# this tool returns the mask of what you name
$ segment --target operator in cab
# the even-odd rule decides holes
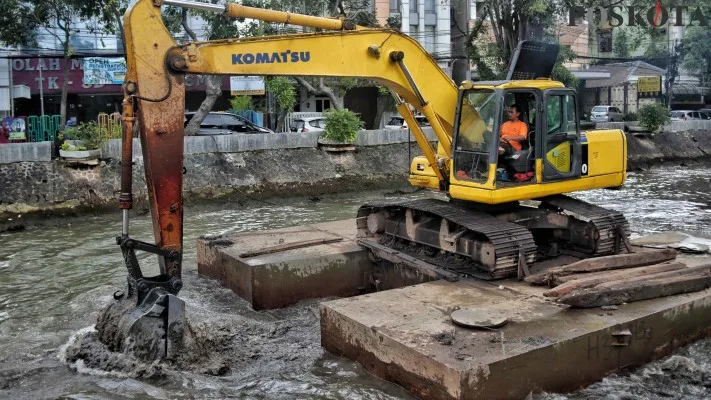
[[[505,153],[512,154],[522,149],[522,143],[527,140],[528,132],[527,124],[519,119],[521,110],[520,106],[517,104],[512,104],[508,110],[508,115],[509,121],[505,122],[501,127],[500,138],[499,154],[503,154]]]

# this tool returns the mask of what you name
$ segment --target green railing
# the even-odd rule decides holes
[[[35,142],[50,141],[54,141],[61,128],[61,119],[60,115],[45,115],[43,116],[31,116],[27,117],[27,125],[28,141]]]

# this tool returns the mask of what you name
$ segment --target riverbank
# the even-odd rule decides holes
[[[407,132],[393,131],[360,132],[355,152],[331,153],[318,149],[318,134],[236,135],[215,138],[201,137],[186,138],[184,187],[185,205],[212,199],[237,201],[278,196],[317,196],[330,193],[405,187],[411,158],[421,153],[416,144],[408,141]],[[112,141],[102,151],[99,164],[95,166],[71,166],[61,159],[52,159],[47,155],[51,150],[48,142],[14,145],[0,149],[0,231],[21,229],[31,220],[40,221],[49,217],[68,217],[116,210],[119,186],[119,141]],[[629,170],[639,170],[669,162],[706,161],[711,153],[711,129],[695,130],[662,132],[654,135],[627,134]],[[136,139],[134,178],[135,213],[147,213],[147,192],[139,143]]]

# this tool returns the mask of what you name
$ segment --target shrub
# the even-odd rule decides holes
[[[236,111],[250,110],[253,108],[252,101],[252,97],[244,95],[245,96],[235,96],[230,100],[231,108]]]
[[[667,108],[659,104],[655,103],[653,104],[648,104],[640,108],[637,113],[639,124],[650,132],[655,132],[662,126],[670,122],[670,117]]]
[[[76,140],[81,143],[77,145],[72,145],[65,142],[62,146],[63,150],[71,151],[75,150],[79,151],[86,150],[98,150],[103,147],[107,140],[106,135],[102,132],[97,123],[96,122],[82,123],[75,127],[66,128],[62,135],[62,139],[69,140]]]
[[[326,126],[323,138],[343,143],[352,143],[355,141],[357,132],[364,127],[364,123],[360,119],[357,114],[347,109],[340,110],[331,109],[324,111]]]
[[[637,121],[638,117],[636,113],[632,112],[628,112],[624,117],[624,121]]]

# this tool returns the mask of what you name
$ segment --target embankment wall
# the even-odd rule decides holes
[[[358,134],[356,152],[328,153],[318,148],[318,133],[261,135],[234,135],[214,137],[189,137],[185,139],[185,158],[184,190],[186,202],[227,196],[244,197],[283,195],[317,195],[321,193],[405,186],[411,157],[421,153],[406,131],[365,131]],[[114,140],[105,145],[98,166],[70,166],[63,159],[51,159],[51,142],[0,145],[0,232],[16,223],[18,214],[51,215],[74,215],[93,210],[116,209],[119,186],[120,141]],[[711,122],[707,126],[694,126],[687,130],[673,129],[652,135],[627,134],[629,169],[644,168],[664,162],[707,159],[711,153]],[[146,189],[140,141],[134,140],[134,192],[137,210],[146,209]],[[426,134],[433,142],[436,138],[429,129]]]

